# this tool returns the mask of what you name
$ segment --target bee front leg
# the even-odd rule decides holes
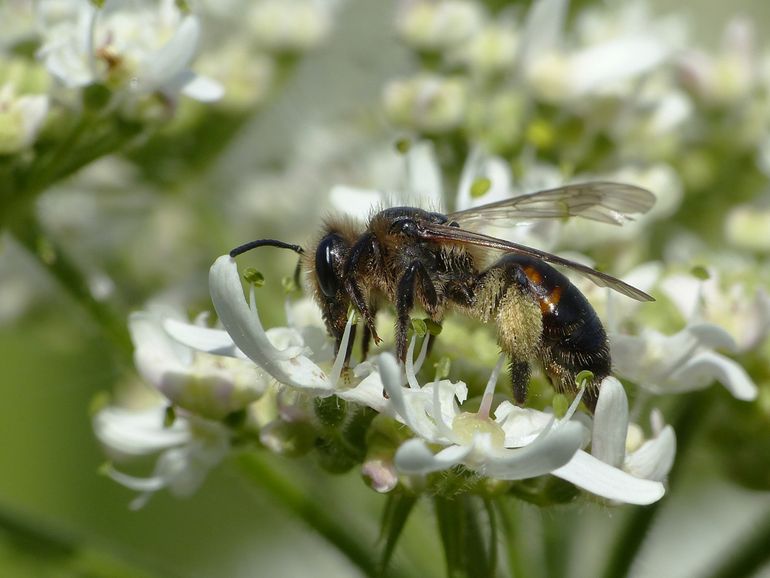
[[[401,362],[405,361],[408,348],[408,342],[407,337],[410,319],[410,313],[413,308],[416,283],[420,281],[420,288],[426,308],[430,311],[435,311],[438,305],[438,300],[435,288],[423,264],[419,261],[414,261],[408,267],[398,284],[396,298],[396,311],[397,315],[396,328],[396,345],[397,355]]]

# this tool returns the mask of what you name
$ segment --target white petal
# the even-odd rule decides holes
[[[660,499],[665,494],[665,489],[662,483],[638,478],[611,466],[583,451],[579,450],[568,464],[555,470],[553,474],[576,485],[592,493],[609,499],[632,504],[643,505],[650,504]]]
[[[197,49],[200,35],[200,25],[197,18],[193,16],[186,16],[170,40],[154,53],[148,54],[141,80],[143,90],[148,91],[163,86],[168,82],[172,82],[185,72],[193,58]]]
[[[625,446],[628,427],[628,400],[622,384],[615,378],[610,376],[602,380],[593,423],[591,455],[614,467],[622,467],[625,455]]]
[[[636,451],[626,457],[624,467],[629,473],[637,477],[658,481],[663,481],[672,467],[676,451],[676,438],[672,426],[666,426],[656,438],[647,441]]]
[[[421,439],[413,438],[405,442],[400,446],[395,455],[395,465],[399,471],[409,474],[424,474],[449,468],[460,463],[469,455],[473,448],[472,444],[462,445],[452,445],[435,454],[430,450],[425,442]]]
[[[367,406],[373,409],[379,413],[390,413],[391,409],[391,401],[383,396],[384,391],[383,382],[378,372],[372,372],[367,376],[355,387],[351,389],[343,389],[338,386],[336,391],[336,395],[345,400]]]
[[[734,397],[741,400],[750,401],[756,399],[758,392],[757,387],[749,375],[738,363],[723,355],[710,351],[704,351],[695,355],[681,368],[671,375],[670,380],[673,384],[679,384],[690,389],[698,389],[707,387],[715,380],[723,384]]]
[[[217,81],[208,77],[202,76],[195,74],[191,74],[188,81],[184,83],[181,89],[181,93],[200,102],[213,102],[219,100],[223,97],[225,91],[223,85]]]
[[[563,466],[571,460],[582,444],[583,434],[583,427],[576,422],[568,422],[554,426],[551,430],[528,445],[521,448],[498,451],[490,456],[484,466],[479,472],[495,479],[513,480],[530,478],[550,473],[555,469]]]
[[[163,328],[173,339],[194,349],[218,355],[230,356],[234,356],[237,349],[230,335],[225,330],[209,328],[183,322],[173,319],[167,319],[163,321]]]
[[[500,424],[505,434],[505,447],[513,448],[524,446],[534,441],[547,425],[553,421],[553,416],[530,408],[521,408],[508,401],[504,401],[499,404],[494,413],[496,422]]]
[[[425,411],[426,395],[429,391],[405,389],[401,385],[401,374],[400,369],[394,357],[388,353],[383,353],[378,358],[381,379],[385,390],[388,394],[391,404],[397,415],[410,429],[422,437],[432,441],[439,437],[439,433],[433,420],[429,418]]]
[[[97,412],[93,419],[94,432],[99,440],[110,453],[117,453],[116,458],[147,455],[186,443],[191,436],[186,419],[178,418],[168,427],[164,427],[165,405],[158,405],[147,409],[134,411],[112,406],[108,406]]]
[[[609,85],[632,78],[649,71],[662,63],[670,54],[669,48],[657,38],[642,36],[637,37],[623,37],[584,49],[571,57],[569,69],[570,75],[569,85],[575,94],[583,94],[602,90]]]
[[[235,262],[226,254],[217,259],[211,268],[209,278],[210,291],[213,303],[221,322],[232,338],[238,348],[279,382],[296,387],[329,391],[331,388],[323,371],[305,356],[295,347],[279,350],[273,346],[262,327],[256,310],[252,310],[246,302]]]

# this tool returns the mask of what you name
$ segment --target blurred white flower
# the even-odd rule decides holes
[[[118,461],[159,454],[152,475],[145,478],[132,476],[122,472],[109,465],[106,470],[107,475],[117,482],[140,493],[130,504],[131,509],[138,509],[144,506],[152,495],[159,490],[166,488],[178,497],[189,497],[199,488],[208,472],[222,460],[230,448],[229,431],[222,424],[189,415],[177,414],[172,424],[167,423],[166,404],[162,402],[142,410],[132,410],[111,406],[102,409],[94,416],[93,423],[95,434],[110,456]]]
[[[333,13],[336,3],[331,0],[261,0],[255,2],[246,16],[250,25],[250,31],[259,47],[267,51],[281,53],[297,53],[306,51],[316,46],[326,38],[331,30]]]
[[[262,395],[268,384],[267,376],[244,358],[222,356],[195,350],[173,336],[192,342],[205,339],[215,340],[222,331],[182,322],[177,315],[156,310],[147,312],[135,312],[129,318],[129,329],[134,346],[134,359],[138,371],[145,381],[154,387],[176,406],[207,418],[220,419],[235,411],[242,410]]]
[[[592,428],[591,453],[580,449],[569,463],[553,472],[553,474],[595,494],[613,500],[643,505],[655,502],[664,495],[665,489],[662,483],[673,464],[676,448],[675,434],[671,426],[663,425],[660,413],[653,414],[653,438],[644,442],[638,427],[628,423],[628,403],[624,389],[618,380],[610,376],[602,381]]]
[[[735,342],[725,330],[711,323],[691,323],[675,335],[667,336],[651,329],[644,329],[639,336],[623,335],[610,335],[610,345],[614,371],[654,394],[680,393],[705,388],[718,380],[735,397],[742,400],[754,400],[757,395],[757,387],[743,368],[733,360],[715,351],[717,348],[735,350]]]
[[[760,205],[756,203],[747,203],[732,207],[726,215],[724,225],[725,237],[730,244],[738,249],[767,253],[770,252],[770,207]]]
[[[678,34],[669,31],[670,25],[661,26],[649,19],[643,11],[635,11],[637,15],[646,16],[643,20],[623,17],[628,7],[615,11],[604,9],[593,13],[592,18],[607,19],[600,26],[595,20],[590,26],[595,29],[602,28],[602,33],[584,34],[578,38],[578,46],[572,46],[563,29],[568,3],[563,0],[545,0],[535,4],[528,19],[522,50],[523,56],[522,63],[525,77],[535,93],[545,100],[558,103],[575,102],[588,95],[625,93],[632,94],[633,89],[630,82],[652,71],[671,58],[678,46]],[[547,32],[541,33],[545,25]],[[631,6],[641,4],[635,1]]]
[[[17,95],[14,87],[11,83],[0,86],[0,154],[13,154],[24,150],[34,142],[41,127],[47,115],[49,106],[49,99],[47,95]]]
[[[485,18],[484,10],[479,3],[467,0],[445,0],[441,2],[435,2],[423,0],[402,0],[399,4],[396,19],[396,28],[399,35],[409,46],[426,51],[443,51],[463,44],[471,40],[480,30]]]
[[[130,3],[108,0],[103,8],[97,8],[90,0],[71,0],[72,13],[46,23],[48,4],[59,0],[44,0],[40,4],[42,45],[38,54],[52,75],[67,88],[78,88],[93,83],[101,83],[135,96],[160,93],[173,101],[180,93],[200,101],[213,101],[222,97],[222,89],[219,84],[205,77],[198,76],[189,68],[198,48],[200,33],[200,23],[194,15],[185,14],[174,0],[162,0],[158,2],[139,1]]]
[[[754,26],[747,18],[739,16],[728,22],[723,35],[721,51],[714,56],[698,50],[688,52],[682,55],[678,63],[682,80],[685,86],[697,96],[709,104],[724,106],[737,105],[745,102],[745,98],[755,89],[760,78],[760,59],[755,47]]]
[[[464,119],[467,103],[467,88],[464,80],[460,77],[442,76],[435,74],[421,74],[411,78],[389,81],[384,90],[384,105],[387,115],[395,124],[428,133],[445,133],[457,128]]]
[[[770,297],[766,289],[761,286],[751,288],[745,282],[737,281],[725,284],[723,280],[724,276],[714,267],[710,267],[708,279],[699,279],[692,275],[684,274],[673,274],[666,277],[661,283],[662,290],[677,307],[685,320],[692,322],[704,321],[716,324],[725,330],[733,338],[736,352],[745,352],[753,349],[762,343],[770,333]]]
[[[515,29],[512,21],[503,20],[500,22],[487,25],[469,42],[463,45],[451,55],[451,60],[460,62],[467,67],[472,74],[476,74],[483,77],[506,73],[514,68],[519,54],[520,37]]]
[[[0,49],[11,47],[17,43],[34,37],[35,33],[35,21],[34,16],[33,3],[28,0],[4,0],[0,5]]]
[[[479,411],[475,413],[462,412],[456,401],[463,403],[468,392],[465,383],[442,380],[420,387],[412,369],[407,365],[408,388],[402,388],[398,364],[390,354],[382,354],[379,361],[382,380],[391,400],[398,419],[404,422],[418,437],[406,441],[395,453],[395,466],[401,472],[414,475],[425,474],[462,464],[482,475],[505,480],[523,479],[546,474],[567,463],[581,445],[583,437],[582,425],[567,419],[556,421],[552,417],[537,411],[517,408],[506,401],[499,405],[493,420],[489,416],[494,390],[504,357],[501,358],[489,380]],[[435,454],[428,444],[445,446]]]

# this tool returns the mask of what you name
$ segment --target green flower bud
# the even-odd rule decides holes
[[[297,457],[305,454],[313,448],[316,433],[314,429],[309,423],[302,421],[289,422],[277,419],[263,427],[259,434],[260,442],[271,451],[277,454],[292,457]]]
[[[347,414],[347,401],[338,397],[334,395],[322,398],[320,397],[314,399],[315,415],[325,427],[336,428],[340,426],[344,421]]]

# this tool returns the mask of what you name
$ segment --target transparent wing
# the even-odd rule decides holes
[[[607,287],[627,296],[639,301],[654,301],[653,297],[621,280],[601,272],[591,267],[539,250],[512,242],[456,227],[444,225],[431,224],[420,227],[418,234],[426,240],[464,243],[529,256],[569,269],[585,276],[601,287]]]
[[[646,213],[655,204],[655,196],[649,191],[643,188],[627,184],[599,181],[574,184],[515,197],[449,214],[449,218],[459,223],[461,227],[474,228],[480,225],[501,225],[511,221],[518,221],[531,219],[562,218],[577,216],[601,222],[620,225],[632,219],[631,215]]]

